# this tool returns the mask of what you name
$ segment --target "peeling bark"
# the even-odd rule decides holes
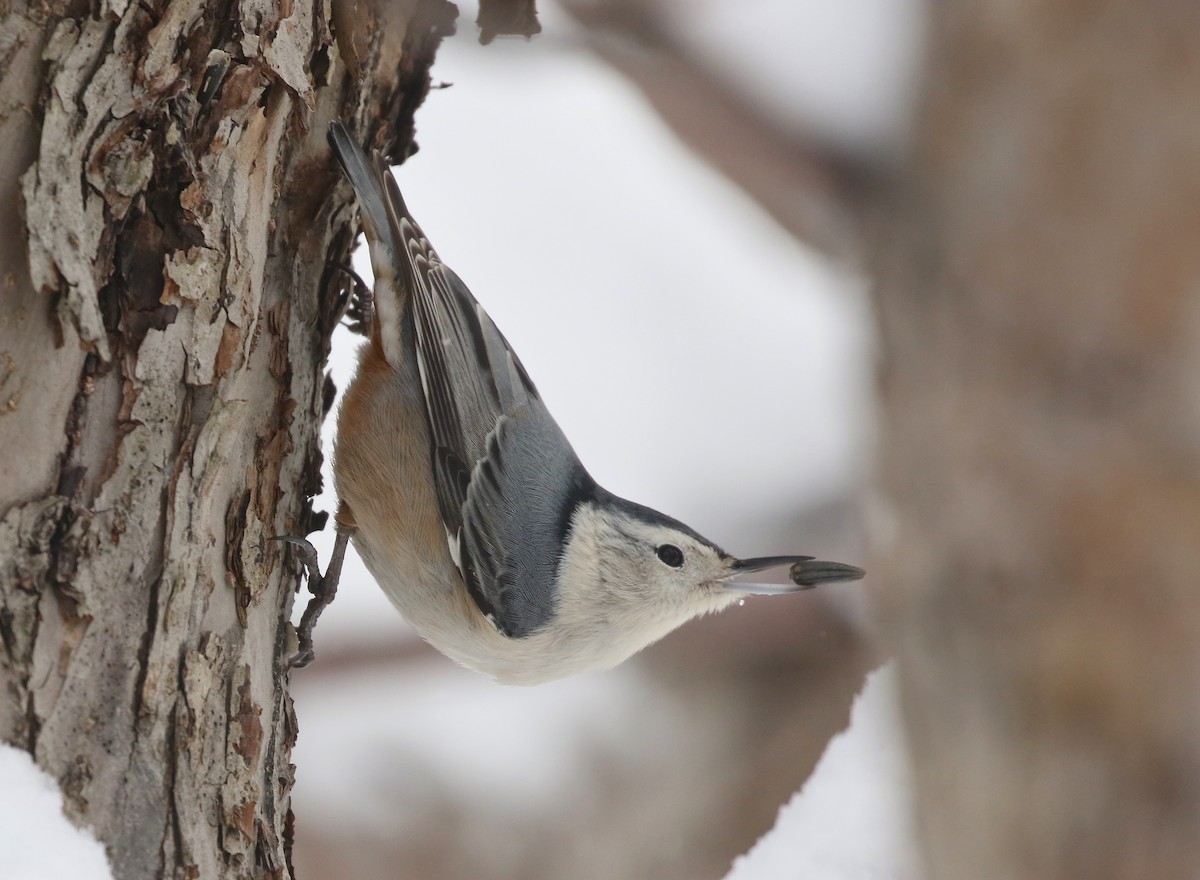
[[[439,39],[452,27],[453,7],[441,0],[375,3],[321,0],[137,3],[112,0],[91,5],[16,5],[0,13],[0,187],[9,234],[0,237],[0,660],[0,738],[25,748],[61,783],[71,817],[96,829],[120,877],[289,877],[291,752],[297,730],[287,686],[295,570],[272,535],[308,533],[322,521],[309,504],[319,485],[318,427],[329,402],[321,368],[340,304],[325,263],[344,260],[351,242],[349,194],[328,159],[324,130],[333,118],[348,119],[398,159],[410,149],[413,111],[428,90],[428,69]],[[23,217],[27,257],[17,228]]]
[[[541,32],[541,28],[536,11],[536,0],[481,0],[476,22],[480,30],[479,40],[483,44],[489,44],[497,35],[509,35],[531,37]]]

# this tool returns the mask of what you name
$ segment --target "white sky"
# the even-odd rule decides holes
[[[684,0],[667,5],[674,10],[672,25],[690,45],[749,100],[802,137],[817,135],[868,156],[884,159],[902,149],[908,133],[922,42],[925,0]]]

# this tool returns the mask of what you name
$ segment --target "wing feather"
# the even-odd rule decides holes
[[[555,605],[559,557],[575,506],[596,488],[542,401],[516,353],[458,276],[444,265],[407,208],[396,183],[377,152],[369,159],[338,124],[329,137],[362,204],[369,238],[384,237],[386,241],[371,241],[378,286],[381,275],[394,277],[396,286],[411,299],[416,355],[425,401],[437,502],[456,563],[476,604],[504,633],[516,637],[527,636],[551,618]],[[384,352],[394,351],[384,339]],[[377,252],[388,264],[380,267]]]

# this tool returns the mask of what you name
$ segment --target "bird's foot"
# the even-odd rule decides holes
[[[333,553],[324,575],[320,574],[316,549],[307,539],[291,536],[280,536],[273,539],[284,542],[295,548],[299,560],[305,567],[311,596],[297,629],[298,650],[289,660],[289,667],[302,667],[308,665],[315,656],[313,645],[313,633],[317,620],[326,607],[331,604],[336,594],[347,544],[351,531],[338,529]]]
[[[369,336],[374,319],[373,291],[349,265],[338,263],[329,263],[328,267],[344,274],[351,282],[344,314],[347,328],[356,335]]]

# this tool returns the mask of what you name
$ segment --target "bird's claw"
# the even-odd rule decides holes
[[[369,336],[374,317],[373,291],[365,282],[350,266],[340,263],[328,263],[329,268],[339,271],[349,278],[351,282],[350,290],[343,313],[348,329],[353,333],[364,336]]]
[[[323,611],[333,600],[336,594],[349,533],[339,529],[329,564],[324,575],[319,572],[318,557],[315,547],[306,539],[294,536],[276,536],[271,540],[278,540],[296,548],[299,561],[304,565],[307,574],[309,591],[312,595],[296,629],[298,648],[297,652],[289,658],[289,666],[299,668],[307,665],[314,659],[313,632],[317,620]]]
[[[318,555],[314,546],[306,539],[294,536],[285,535],[283,536],[274,536],[270,540],[283,542],[295,548],[296,558],[304,565],[308,578],[310,592],[315,593],[320,586],[322,579],[318,566]]]
[[[315,653],[310,647],[308,650],[298,651],[289,658],[289,666],[295,668],[300,668],[308,665],[315,658]]]

